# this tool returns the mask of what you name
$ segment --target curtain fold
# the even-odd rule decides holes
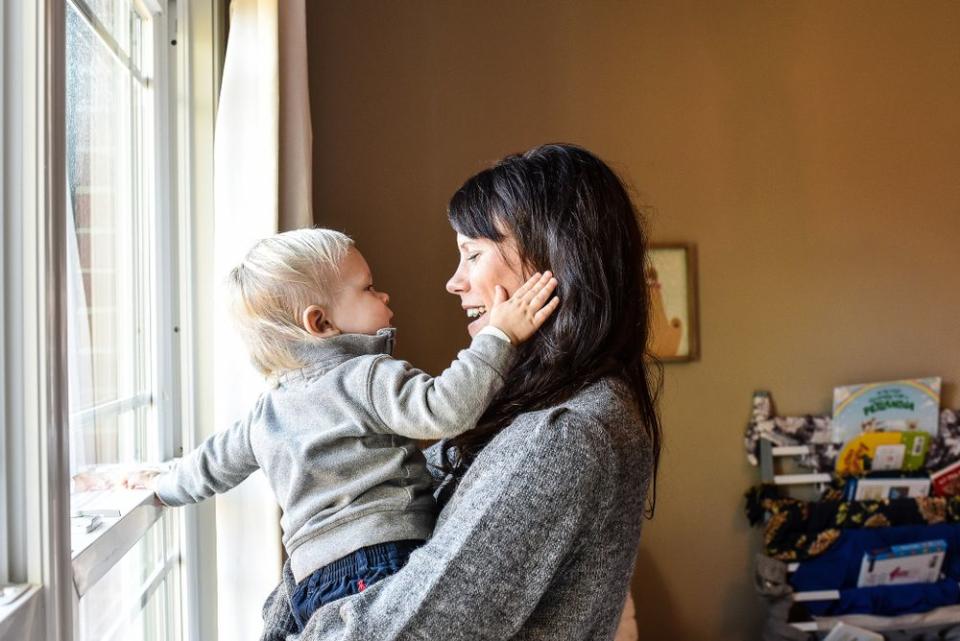
[[[220,431],[247,414],[264,386],[264,380],[249,362],[244,347],[229,316],[223,283],[230,269],[240,261],[254,242],[281,230],[311,225],[311,142],[304,0],[232,0],[226,53],[215,130],[214,157],[214,255],[215,323],[213,353],[214,363],[214,425],[203,433]],[[256,639],[262,627],[260,612],[264,599],[280,577],[281,560],[279,510],[264,477],[259,472],[235,490],[216,499],[219,635],[226,639]]]
[[[77,409],[85,409],[93,406],[94,402],[90,328],[86,313],[79,313],[88,309],[83,281],[78,238],[73,205],[73,189],[68,185],[66,190],[67,212],[66,254],[67,270],[66,284],[68,309],[73,311],[68,316],[67,348],[69,412],[73,414]],[[71,478],[91,459],[96,450],[96,433],[92,423],[87,425],[74,425],[69,425],[70,457],[70,472]]]
[[[279,6],[279,71],[280,110],[279,129],[280,146],[279,165],[279,226],[281,231],[312,226],[313,222],[312,193],[312,128],[309,97],[308,54],[306,27],[306,5],[304,0],[284,1]]]

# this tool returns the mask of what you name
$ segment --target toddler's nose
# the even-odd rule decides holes
[[[385,292],[381,292],[380,294],[382,300],[385,305],[389,303],[390,299],[389,295]]]

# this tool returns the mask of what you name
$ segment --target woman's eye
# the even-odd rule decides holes
[[[473,262],[478,258],[479,254],[479,251],[475,253],[470,255],[465,259],[469,262]]]

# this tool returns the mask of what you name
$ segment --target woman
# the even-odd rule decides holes
[[[470,179],[453,195],[448,212],[460,249],[460,264],[446,288],[462,300],[471,337],[481,330],[497,284],[512,292],[531,273],[551,268],[559,281],[560,307],[534,338],[520,347],[505,386],[474,429],[427,452],[444,483],[438,495],[443,506],[434,534],[400,572],[356,595],[320,608],[298,638],[304,640],[543,640],[612,639],[631,576],[650,484],[655,480],[660,447],[660,426],[655,404],[656,384],[645,368],[649,300],[644,278],[645,242],[633,206],[622,183],[606,164],[585,150],[571,145],[546,145],[506,159]],[[285,602],[293,581],[286,568],[284,580],[265,605],[265,639],[283,639],[285,632],[295,630]]]

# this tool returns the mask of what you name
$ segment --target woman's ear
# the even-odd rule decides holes
[[[303,312],[301,320],[302,325],[305,330],[312,335],[319,338],[326,338],[341,334],[340,330],[334,325],[323,308],[317,305],[309,305]]]

